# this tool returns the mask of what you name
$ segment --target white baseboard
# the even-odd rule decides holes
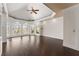
[[[41,35],[44,36],[54,38],[56,38],[62,40],[64,39],[62,38],[61,38],[53,36],[45,35]]]

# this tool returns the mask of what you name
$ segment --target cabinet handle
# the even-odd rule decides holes
[[[75,32],[75,29],[72,31]]]

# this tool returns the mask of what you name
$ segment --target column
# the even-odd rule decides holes
[[[7,42],[7,25],[8,15],[6,5],[4,2],[2,5],[2,9],[1,22],[1,32],[2,38],[2,42]]]
[[[40,36],[43,36],[43,22],[40,22]]]
[[[1,28],[2,26],[1,30],[2,34],[1,32],[2,36],[2,41],[5,42],[6,42],[7,32],[7,25],[6,27],[7,23],[6,20],[7,22],[6,15],[4,13],[1,18]]]
[[[21,30],[21,36],[22,34],[21,39],[23,39],[23,24],[24,23],[20,22],[21,26],[20,28]]]
[[[1,36],[1,14],[0,16],[0,38]]]
[[[29,36],[29,40],[31,40],[31,27],[29,22],[28,25],[28,29],[29,33],[28,31]]]

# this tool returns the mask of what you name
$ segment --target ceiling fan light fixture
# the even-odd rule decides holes
[[[37,11],[39,11],[39,9],[34,9],[32,6],[32,10],[28,10],[26,11],[31,11],[31,15],[33,13],[37,14]]]

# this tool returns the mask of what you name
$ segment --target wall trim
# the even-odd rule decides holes
[[[64,40],[56,37],[52,37],[47,35],[39,35],[41,36],[53,38],[61,40]]]

